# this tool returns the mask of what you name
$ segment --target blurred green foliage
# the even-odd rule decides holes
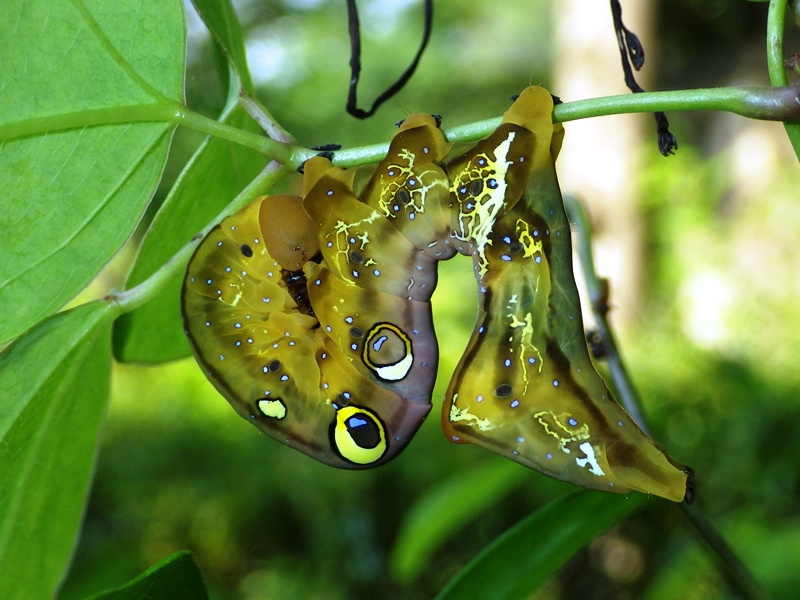
[[[506,495],[444,540],[416,580],[402,583],[390,576],[390,560],[404,523],[420,498],[458,478],[509,467],[501,459],[473,446],[455,446],[446,441],[436,423],[444,389],[469,336],[474,312],[474,284],[469,259],[457,258],[444,265],[433,307],[443,355],[431,420],[399,459],[373,472],[335,471],[265,438],[230,409],[190,359],[155,367],[115,364],[112,397],[100,447],[96,478],[73,568],[59,598],[71,600],[120,585],[175,550],[192,550],[213,597],[246,599],[429,598],[486,545],[528,513],[575,488],[521,468]],[[800,443],[796,434],[800,420],[800,277],[798,171],[781,129],[702,115],[671,117],[682,148],[668,161],[651,152],[640,174],[640,216],[646,230],[644,309],[621,344],[657,440],[698,472],[698,505],[721,530],[751,570],[775,596],[789,598],[800,585],[800,572],[793,566],[800,551]],[[415,111],[443,113],[445,127],[500,115],[512,94],[531,82],[547,85],[552,54],[551,29],[557,4],[516,0],[499,3],[437,2],[434,38],[411,84],[369,121],[357,121],[343,114],[350,69],[343,3],[321,0],[237,2],[237,9],[248,34],[251,67],[260,97],[279,122],[306,146],[337,142],[349,147],[388,140],[395,121]],[[674,505],[657,500],[595,541],[534,596],[538,599],[578,598],[717,599],[732,597],[722,575]],[[674,87],[723,84],[727,76],[749,77],[746,52],[763,41],[764,4],[686,1],[662,4],[657,29],[666,81]],[[418,2],[361,1],[364,69],[360,97],[363,105],[395,79],[413,55],[422,25]],[[190,107],[213,117],[223,108],[226,83],[218,52],[196,19],[190,18],[187,91]],[[192,134],[176,138],[163,190],[201,139]],[[705,25],[687,34],[686,23]],[[713,130],[719,137],[691,134]]]

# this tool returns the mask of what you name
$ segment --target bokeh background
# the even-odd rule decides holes
[[[610,278],[613,322],[654,436],[673,456],[697,469],[699,506],[774,597],[791,598],[800,586],[800,274],[800,169],[781,125],[716,113],[669,114],[680,148],[674,157],[659,155],[651,115],[626,115],[569,123],[559,168],[563,191],[581,196],[592,215],[599,274]],[[508,468],[504,460],[476,447],[451,445],[440,432],[437,419],[444,390],[471,330],[475,309],[471,262],[461,256],[444,265],[433,305],[442,356],[432,415],[402,457],[373,472],[345,472],[331,469],[268,439],[234,413],[189,358],[161,366],[115,365],[112,397],[100,447],[95,482],[73,568],[60,597],[69,600],[121,584],[177,549],[192,549],[215,598],[249,599],[430,598],[478,551],[521,518],[572,487],[515,466],[497,502],[447,537],[415,578],[398,572],[393,551],[412,507],[451,480]],[[445,128],[501,115],[510,96],[530,84],[543,84],[566,101],[625,92],[608,5],[587,0],[512,0],[476,3],[438,0],[432,42],[409,86],[366,122],[345,115],[349,52],[344,4],[330,0],[241,0],[234,3],[247,33],[249,59],[261,102],[305,146],[337,142],[349,147],[388,141],[398,120],[415,111],[443,114]],[[675,506],[656,500],[585,548],[533,598],[720,599],[734,597],[714,561]],[[646,3],[623,1],[625,22],[643,41],[648,59],[639,79],[647,90],[767,84],[765,48],[766,4],[731,0],[664,0]],[[359,93],[364,106],[398,76],[414,55],[422,27],[421,3],[415,0],[361,0],[363,80]],[[226,84],[217,67],[222,59],[198,17],[187,3],[189,35],[187,91],[189,106],[213,117],[222,109]],[[201,140],[195,133],[178,133],[157,202]],[[135,252],[135,239],[94,285],[97,294],[120,284]],[[800,49],[796,28],[787,48]]]

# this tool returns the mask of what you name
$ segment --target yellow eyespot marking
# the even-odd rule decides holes
[[[363,347],[362,359],[366,366],[374,372],[381,379],[387,381],[401,381],[409,372],[413,363],[413,356],[411,342],[408,336],[398,327],[390,323],[379,323],[369,332]]]
[[[262,399],[257,402],[258,408],[264,416],[265,416],[277,419],[283,419],[286,415],[287,411],[285,406],[280,399],[268,400],[270,399]]]
[[[370,410],[362,407],[352,406],[345,406],[337,410],[335,420],[333,424],[333,439],[336,448],[343,458],[356,464],[366,465],[378,461],[387,450],[385,427],[378,416]]]

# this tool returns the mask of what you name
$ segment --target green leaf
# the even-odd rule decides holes
[[[216,38],[239,77],[243,91],[251,95],[255,92],[247,64],[243,32],[234,8],[229,0],[193,0],[193,5],[214,37]]]
[[[128,278],[127,287],[133,287],[148,278],[225,207],[266,164],[267,159],[257,152],[218,138],[208,138],[197,151],[182,173],[154,219],[141,246],[134,266]],[[181,325],[180,294],[183,273],[176,277],[152,300],[138,309],[122,316],[114,325],[114,354],[120,361],[154,363],[172,360],[190,355],[191,351]],[[254,132],[263,133],[239,105],[227,108],[220,120],[227,124]]]
[[[628,514],[648,501],[646,496],[634,493],[627,497],[614,494],[581,490],[554,500],[519,523],[486,548],[454,577],[437,597],[437,600],[469,599],[474,600],[509,600],[526,598],[580,549],[591,540]]]
[[[441,544],[451,535],[476,518],[517,486],[530,477],[530,471],[515,463],[505,461],[500,464],[492,463],[477,469],[461,472],[426,492],[412,508],[405,517],[390,559],[390,568],[394,579],[406,584],[414,580],[428,564],[430,558]]]
[[[165,162],[173,127],[163,121],[169,104],[182,100],[185,38],[182,3],[157,0],[121,0],[117,2],[49,0],[11,0],[3,5],[0,34],[4,47],[0,70],[0,189],[5,190],[0,209],[0,222],[5,224],[0,243],[0,306],[14,317],[0,320],[0,344],[13,338],[75,297],[126,242],[153,194]]]
[[[144,598],[151,600],[208,600],[208,595],[202,577],[190,551],[179,551],[168,556],[125,585],[117,589],[104,592],[91,596],[90,600],[140,600]]]
[[[81,520],[93,470],[96,446],[108,396],[110,373],[110,319],[117,313],[108,302],[95,302],[49,318],[20,338],[0,355],[0,597],[4,599],[52,598],[70,558]]]

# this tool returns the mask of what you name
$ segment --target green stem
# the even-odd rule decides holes
[[[787,0],[770,0],[767,25],[767,58],[770,81],[773,86],[785,86],[789,83],[784,62],[784,38],[785,20],[787,9]]]
[[[591,246],[591,234],[589,220],[581,203],[575,197],[565,196],[564,202],[572,227],[578,238],[578,254],[591,300],[591,306],[606,353],[612,379],[620,395],[621,403],[643,430],[647,433],[647,427],[640,409],[641,402],[624,365],[607,318],[607,288],[597,276],[594,267]],[[681,503],[681,509],[689,522],[719,560],[723,571],[731,586],[745,598],[752,600],[767,600],[770,596],[755,579],[724,539],[705,516],[695,507]]]
[[[123,312],[129,312],[139,307],[155,297],[167,284],[185,270],[189,260],[197,246],[209,231],[225,217],[245,206],[261,195],[274,184],[277,180],[285,175],[285,171],[281,168],[279,164],[273,161],[236,196],[226,209],[196,235],[151,276],[140,284],[129,290],[117,293],[114,298]]]
[[[779,88],[765,87],[732,87],[629,94],[597,98],[559,104],[554,108],[554,122],[563,122],[616,114],[663,111],[716,110],[730,112],[749,118],[765,120],[787,120],[800,119],[800,89],[797,85]],[[335,164],[344,167],[359,166],[380,160],[388,152],[388,144],[380,144],[335,152]],[[494,118],[443,130],[449,142],[467,142],[479,140],[489,135],[501,122],[501,118]],[[296,147],[290,163],[299,163],[315,154],[311,150]]]
[[[176,116],[176,123],[197,131],[232,141],[260,152],[285,165],[292,155],[292,148],[288,145],[263,136],[238,129],[203,116],[175,102]]]
[[[125,125],[131,123],[153,123],[181,125],[199,132],[225,139],[260,152],[282,163],[286,162],[292,155],[292,148],[288,145],[257,134],[239,129],[203,116],[176,102],[165,100],[148,104],[132,105],[109,108],[79,111],[23,120],[0,125],[0,140],[47,134],[58,131],[105,125]]]

